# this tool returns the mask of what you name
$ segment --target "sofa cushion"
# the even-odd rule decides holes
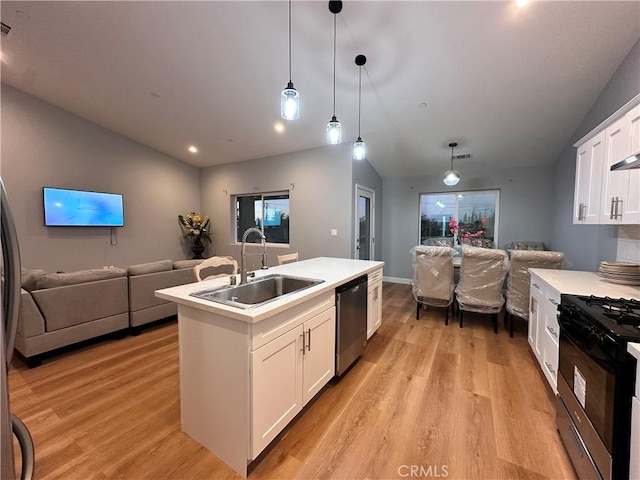
[[[204,260],[202,259],[192,259],[190,260],[184,260],[174,261],[173,264],[173,268],[175,269],[179,269],[192,268],[199,264]]]
[[[36,283],[36,290],[45,289],[78,284],[126,276],[127,271],[123,269],[114,267],[107,269],[93,269],[67,273],[46,274],[39,278]]]
[[[159,272],[172,270],[173,265],[171,260],[162,260],[153,262],[134,265],[128,266],[128,272],[129,276],[138,275],[142,275]]]
[[[110,278],[99,281],[89,281],[73,285],[67,285],[51,288],[36,290],[31,293],[34,300],[45,320],[46,333],[111,317],[122,315],[128,316],[128,279],[123,269],[121,276],[117,278]]]
[[[48,273],[44,270],[38,269],[29,269],[21,268],[21,287],[27,291],[31,291],[35,289],[38,280]]]

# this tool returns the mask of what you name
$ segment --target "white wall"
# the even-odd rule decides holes
[[[553,214],[552,244],[554,248],[565,253],[565,257],[576,270],[597,271],[601,260],[613,260],[617,258],[619,227],[607,225],[573,225],[573,209],[576,157],[576,149],[571,146],[640,92],[640,39],[631,50],[600,94],[578,128],[554,163]]]
[[[2,174],[18,231],[23,267],[41,268],[51,272],[101,267],[106,265],[123,266],[168,258],[173,259],[189,258],[183,247],[177,214],[200,209],[198,169],[121,136],[2,83],[1,117],[2,121],[1,144]],[[124,194],[125,226],[117,229],[118,245],[110,245],[110,229],[106,227],[44,227],[42,186],[120,193]]]
[[[384,179],[384,186],[382,252],[382,260],[386,262],[384,276],[405,279],[412,278],[410,249],[418,243],[419,231],[419,196],[423,193],[451,193],[460,191],[500,189],[499,231],[498,246],[514,241],[523,240],[542,241],[549,245],[551,237],[552,205],[551,191],[552,179],[552,166],[544,167],[489,171],[475,171],[459,167],[462,179],[459,184],[452,188],[443,185],[440,171],[429,176],[404,178]]]
[[[352,207],[351,144],[335,145],[278,156],[206,168],[201,170],[200,190],[203,213],[212,219],[213,250],[209,254],[230,255],[239,260],[240,256],[240,245],[231,241],[234,235],[231,199],[232,195],[290,190],[290,248],[272,247],[268,248],[269,265],[276,265],[275,255],[297,251],[302,259],[320,256],[350,257]],[[260,257],[248,257],[248,266],[252,268],[260,265]],[[330,236],[330,229],[338,229],[338,237]],[[259,251],[258,247],[250,246],[247,251]]]

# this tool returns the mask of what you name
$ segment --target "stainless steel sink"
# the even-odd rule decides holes
[[[233,286],[220,287],[191,293],[190,295],[198,298],[241,308],[249,308],[256,307],[274,300],[281,298],[286,295],[294,293],[324,282],[324,280],[306,278],[277,274],[272,274],[263,277],[259,277],[244,284]]]

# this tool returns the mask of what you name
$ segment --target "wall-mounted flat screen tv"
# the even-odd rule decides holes
[[[123,196],[119,194],[84,191],[43,187],[45,226],[91,226],[122,227],[124,223]]]

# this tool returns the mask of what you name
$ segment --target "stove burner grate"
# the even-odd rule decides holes
[[[600,307],[605,315],[620,324],[636,326],[640,326],[640,301],[632,299],[615,299],[608,297],[599,297],[591,295],[586,302],[588,306],[595,307]]]

